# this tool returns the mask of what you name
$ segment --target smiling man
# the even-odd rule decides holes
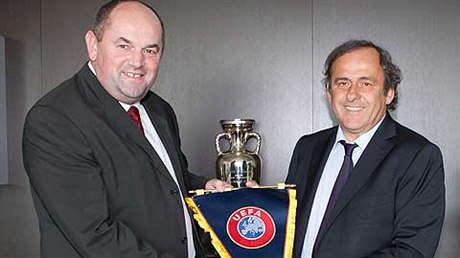
[[[295,146],[286,183],[296,184],[298,203],[294,257],[310,258],[405,257],[433,257],[438,243],[445,213],[445,194],[443,161],[439,148],[422,136],[394,121],[388,111],[396,108],[398,97],[397,88],[401,80],[401,70],[393,63],[387,51],[371,42],[362,40],[350,40],[333,50],[326,60],[324,82],[330,105],[339,125],[301,138]]]
[[[162,22],[154,10],[143,2],[132,0],[120,0],[107,3],[98,11],[94,28],[86,33],[85,37],[89,61],[77,74],[48,93],[31,108],[24,125],[23,148],[24,164],[30,179],[31,189],[40,225],[42,257],[59,258],[88,257],[102,258],[173,257],[202,257],[190,215],[184,203],[184,197],[190,189],[203,188],[214,190],[222,190],[230,185],[217,179],[207,180],[189,172],[185,158],[181,150],[178,126],[174,112],[168,103],[150,90],[156,78],[163,50],[164,35]]]

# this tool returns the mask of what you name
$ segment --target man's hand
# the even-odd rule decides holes
[[[212,190],[218,192],[222,192],[227,188],[232,188],[232,185],[228,183],[223,181],[216,178],[215,178],[208,181],[205,186],[205,190]]]
[[[215,178],[208,181],[205,186],[205,190],[211,190],[217,192],[222,192],[226,189],[230,189],[234,187],[230,184],[224,181]],[[253,180],[251,180],[246,182],[246,187],[253,188],[251,187],[256,187],[260,186]]]
[[[256,187],[256,188],[260,186],[259,185],[256,181],[252,180],[250,180],[246,182],[246,187],[247,187],[251,188]]]

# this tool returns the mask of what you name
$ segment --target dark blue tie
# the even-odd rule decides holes
[[[355,144],[351,144],[347,143],[343,140],[339,141],[345,148],[345,153],[344,160],[337,178],[332,191],[320,228],[317,235],[317,239],[323,234],[324,230],[326,230],[330,223],[332,212],[337,201],[341,191],[347,180],[353,168],[352,154],[354,149],[359,145]],[[316,253],[318,245],[318,241],[316,240],[314,245],[313,252],[313,257],[316,257],[315,253]]]

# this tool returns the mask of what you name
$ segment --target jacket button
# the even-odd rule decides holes
[[[184,244],[188,243],[187,242],[187,237],[183,237],[185,238],[181,239],[181,243]]]
[[[170,194],[174,196],[178,195],[179,191],[177,188],[171,188],[170,190]]]

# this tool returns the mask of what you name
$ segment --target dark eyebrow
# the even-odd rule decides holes
[[[121,40],[128,44],[132,44],[130,43],[132,42],[127,39],[123,37],[120,37],[119,40]]]
[[[374,77],[370,77],[362,76],[364,77],[360,77],[359,80],[364,80],[375,81],[375,78]]]
[[[129,40],[123,37],[121,37],[118,39],[128,44],[132,45],[132,42]],[[159,48],[159,45],[154,43],[155,44],[150,44],[145,47],[144,48],[144,49],[149,48]]]
[[[151,44],[145,47],[146,48],[159,48],[159,45],[157,44]]]
[[[345,77],[339,77],[337,78],[333,81],[346,80],[351,80],[349,78]]]
[[[376,78],[372,77],[362,76],[364,77],[359,77],[358,80],[367,80],[374,81],[375,79]],[[350,80],[349,78],[345,77],[338,77],[337,79],[336,77],[334,81],[345,80]]]

